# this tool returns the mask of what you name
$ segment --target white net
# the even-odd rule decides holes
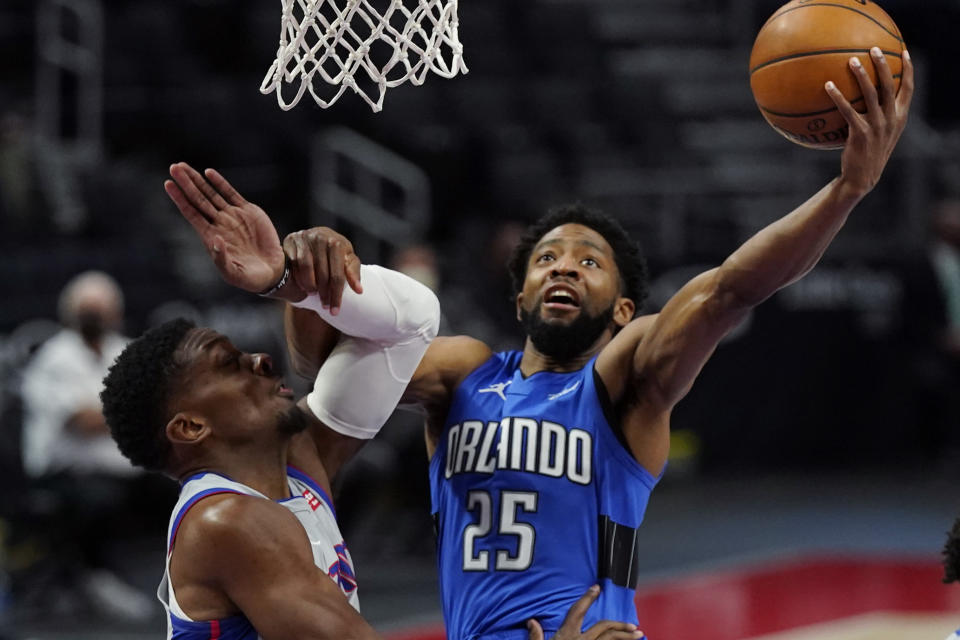
[[[409,81],[415,85],[421,85],[430,71],[446,78],[467,72],[458,35],[457,0],[406,0],[410,8],[401,0],[282,0],[283,8],[280,39],[277,57],[266,74],[260,89],[265,95],[275,90],[279,106],[285,110],[294,107],[308,91],[319,105],[325,108],[335,103],[348,88],[360,95],[375,112],[381,111],[385,90]],[[284,87],[292,96],[284,96]]]

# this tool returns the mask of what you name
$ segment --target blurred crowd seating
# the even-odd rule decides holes
[[[280,8],[272,4],[201,0],[178,2],[76,0],[100,8],[103,16],[103,151],[97,161],[62,167],[49,161],[50,149],[37,141],[33,92],[36,68],[23,63],[6,70],[0,93],[4,110],[17,116],[0,139],[4,192],[26,195],[3,199],[0,333],[8,334],[23,322],[49,316],[57,291],[71,274],[94,267],[115,274],[127,292],[131,334],[144,329],[158,306],[185,304],[204,308],[245,299],[220,284],[188,227],[179,220],[159,186],[167,164],[180,159],[219,168],[252,200],[262,203],[286,232],[322,220],[311,200],[313,134],[344,125],[421,166],[432,182],[432,216],[418,241],[436,248],[452,330],[479,334],[506,345],[514,336],[504,273],[492,244],[551,205],[577,198],[615,213],[641,240],[656,275],[675,273],[690,264],[714,264],[758,228],[793,207],[836,171],[837,154],[812,152],[785,142],[764,123],[751,99],[745,66],[754,32],[780,2],[764,0],[605,0],[461,1],[461,33],[470,74],[453,80],[429,78],[423,87],[406,86],[388,91],[384,111],[375,115],[350,95],[326,112],[306,101],[288,113],[256,90],[275,48]],[[884,4],[899,21],[921,70],[913,123],[877,193],[866,201],[826,258],[843,273],[871,268],[894,277],[893,294],[884,297],[888,331],[895,329],[898,260],[923,247],[928,204],[937,185],[960,184],[960,122],[943,116],[945,95],[928,72],[945,40],[937,25],[957,4],[945,0],[923,16],[897,1]],[[13,0],[0,7],[0,55],[19,60],[40,46],[36,18],[41,3]],[[51,183],[72,192],[73,217],[64,216],[62,194]],[[863,309],[838,303],[835,308],[855,318]],[[65,21],[66,39],[77,37],[78,26]],[[668,294],[672,280],[665,275],[656,285]],[[11,191],[12,176],[25,183]]]

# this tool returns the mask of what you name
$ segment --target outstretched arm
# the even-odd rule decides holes
[[[266,290],[300,308],[287,312],[286,328],[292,359],[299,371],[318,369],[314,386],[304,406],[340,439],[321,429],[312,429],[326,473],[332,477],[343,461],[361,445],[356,441],[372,438],[390,415],[437,330],[439,322],[439,304],[433,292],[405,275],[373,265],[361,265],[348,239],[327,228],[315,228],[287,235],[282,246],[267,214],[247,201],[218,172],[207,170],[206,179],[183,162],[170,168],[173,180],[166,183],[167,192],[201,236],[225,280],[247,291],[261,292]]]
[[[215,169],[206,169],[202,175],[188,164],[181,161],[170,166],[171,179],[164,182],[165,190],[183,216],[194,228],[225,281],[235,287],[254,293],[270,292],[271,297],[293,301],[300,301],[309,293],[316,293],[335,316],[340,304],[345,282],[357,293],[363,292],[360,282],[360,262],[346,238],[329,229],[318,232],[301,232],[287,236],[282,246],[274,225],[262,208],[248,201]]]
[[[879,94],[859,62],[852,58],[850,68],[859,81],[868,112],[859,115],[831,82],[825,88],[851,127],[843,157],[841,174],[791,213],[760,231],[732,254],[721,266],[695,277],[667,303],[638,344],[629,329],[617,338],[626,346],[634,338],[630,381],[623,391],[628,411],[624,421],[625,434],[638,460],[645,455],[639,451],[655,451],[650,460],[640,462],[657,474],[665,462],[669,411],[685,395],[720,339],[743,319],[747,312],[779,289],[799,279],[816,264],[857,203],[874,188],[905,126],[913,89],[913,69],[908,55],[904,52],[903,79],[899,95],[895,95],[894,80],[882,54],[874,48],[871,54],[881,82]]]

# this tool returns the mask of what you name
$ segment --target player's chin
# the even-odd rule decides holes
[[[540,309],[540,317],[542,321],[551,324],[568,324],[576,320],[580,315],[582,311],[580,307],[568,305],[543,304]]]

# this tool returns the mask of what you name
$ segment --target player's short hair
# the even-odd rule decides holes
[[[638,243],[626,232],[618,221],[602,211],[589,208],[580,203],[561,205],[552,210],[528,227],[515,249],[508,265],[515,295],[521,291],[526,277],[528,263],[533,249],[546,233],[559,226],[566,224],[580,224],[598,232],[612,248],[620,278],[621,294],[634,302],[637,310],[641,308],[648,294],[648,273],[646,263]]]
[[[945,574],[943,581],[945,583],[960,581],[960,518],[957,518],[948,534],[948,538],[943,550],[943,561]]]
[[[178,318],[151,329],[129,344],[118,357],[105,378],[101,397],[104,415],[113,437],[122,453],[134,464],[152,471],[165,471],[171,448],[165,431],[169,410],[169,400],[185,367],[175,359],[175,353],[186,335],[195,325],[186,319]]]

